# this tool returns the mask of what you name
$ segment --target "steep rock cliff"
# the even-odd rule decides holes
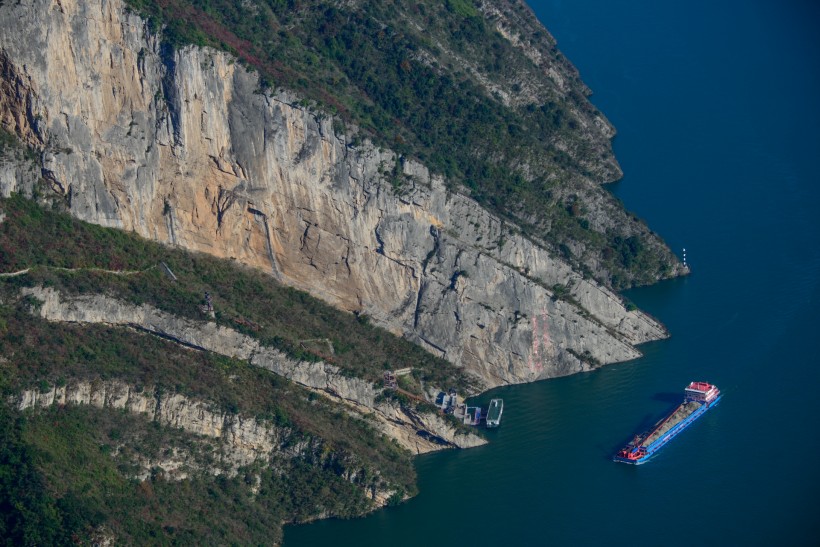
[[[666,336],[663,327],[639,311],[627,311],[617,295],[583,276],[466,197],[448,192],[441,177],[431,176],[425,167],[365,141],[354,146],[334,128],[333,119],[300,106],[298,97],[286,92],[261,93],[258,78],[225,53],[191,46],[173,51],[162,47],[160,37],[118,0],[34,0],[0,6],[0,63],[7,77],[0,93],[0,119],[5,127],[41,152],[41,174],[77,217],[98,224],[126,229],[156,240],[236,260],[270,272],[277,280],[306,290],[343,309],[368,315],[377,323],[476,373],[487,387],[564,375],[639,356],[633,345]],[[3,183],[3,192],[32,190],[25,178]]]

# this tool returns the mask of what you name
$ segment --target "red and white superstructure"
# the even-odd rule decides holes
[[[704,382],[696,382],[692,381],[685,389],[685,398],[689,401],[696,401],[704,403],[710,403],[718,397],[720,393],[719,389],[714,385]]]

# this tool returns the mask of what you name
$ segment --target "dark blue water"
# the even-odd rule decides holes
[[[587,374],[492,392],[505,399],[504,423],[485,448],[430,455],[417,459],[421,494],[404,505],[353,521],[327,521],[286,529],[285,545],[489,545],[692,545],[820,545],[820,424],[817,401],[820,388],[820,55],[820,11],[809,1],[701,0],[661,2],[646,0],[543,0],[533,7],[595,94],[592,100],[619,128],[614,149],[627,175],[612,190],[676,250],[686,246],[693,276],[630,292],[628,296],[671,328],[672,339],[644,346],[645,358]],[[716,382],[726,393],[723,401],[646,465],[637,467],[613,464],[608,457],[634,432],[672,408],[684,385],[693,378]]]

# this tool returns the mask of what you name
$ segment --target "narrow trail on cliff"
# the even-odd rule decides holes
[[[30,267],[25,269],[14,272],[2,273],[0,273],[0,277],[13,277],[20,276],[26,274],[30,271]]]
[[[6,272],[0,273],[0,277],[12,277],[21,276],[29,273],[34,268],[40,268],[50,270],[69,272],[75,272],[80,271],[106,273],[117,275],[129,276],[147,272],[157,267],[155,265],[141,270],[112,270],[92,267],[90,268],[70,268],[51,266],[38,266],[27,268],[13,272]]]

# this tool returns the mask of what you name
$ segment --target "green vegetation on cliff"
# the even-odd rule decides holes
[[[1,462],[0,476],[24,473],[40,507],[14,510],[7,518],[21,520],[21,526],[51,518],[59,530],[84,531],[104,523],[119,539],[141,544],[158,535],[176,539],[231,538],[235,541],[259,543],[278,537],[281,522],[312,520],[325,512],[339,516],[357,516],[372,508],[362,488],[341,478],[346,471],[358,471],[364,480],[412,494],[416,491],[410,454],[383,437],[368,424],[349,416],[343,409],[282,378],[237,361],[183,349],[170,342],[119,328],[54,324],[31,316],[22,301],[17,307],[0,306],[3,339],[0,351],[8,360],[1,364],[4,399],[27,388],[44,392],[83,380],[101,381],[114,379],[167,396],[178,394],[213,403],[217,411],[255,418],[283,429],[291,445],[303,443],[313,447],[304,457],[293,460],[280,458],[245,469],[235,478],[211,478],[208,472],[193,473],[190,481],[170,481],[160,472],[143,481],[133,478],[139,460],[154,460],[180,446],[202,468],[220,467],[213,461],[214,443],[139,416],[128,416],[119,411],[68,406],[22,415],[3,408],[16,429],[6,437],[4,450],[18,453]],[[263,496],[251,496],[249,477],[258,474]],[[18,496],[9,490],[0,492],[0,504]],[[204,511],[190,513],[191,503]],[[48,532],[38,523],[38,533]]]
[[[244,362],[185,348],[172,342],[118,326],[51,323],[30,313],[37,302],[20,296],[21,287],[42,284],[73,294],[107,294],[137,303],[150,303],[171,313],[205,320],[199,308],[205,289],[213,293],[218,322],[273,344],[297,358],[318,359],[317,352],[298,343],[305,338],[328,338],[334,343],[333,362],[348,374],[380,382],[383,369],[412,366],[417,374],[407,388],[423,383],[467,386],[467,381],[456,367],[357,317],[331,308],[301,292],[278,285],[265,275],[223,260],[167,248],[124,232],[87,224],[17,196],[0,201],[0,272],[30,271],[0,278],[0,510],[0,535],[18,544],[61,544],[111,533],[120,543],[146,544],[158,541],[257,544],[280,540],[282,522],[299,522],[330,515],[345,517],[361,515],[374,507],[368,491],[392,492],[396,501],[417,492],[411,454],[343,407],[285,379]],[[295,458],[280,454],[239,469],[238,474],[217,474],[220,442],[161,424],[146,417],[108,408],[70,406],[20,412],[8,405],[26,389],[43,393],[84,382],[118,381],[159,398],[181,395],[193,401],[206,401],[215,412],[255,419],[279,430],[287,447],[302,447]],[[146,479],[139,476],[140,467],[178,452],[185,453],[190,477],[178,482],[154,466]],[[161,260],[170,265],[179,280],[173,282],[157,266]],[[103,270],[140,272],[132,275],[117,275]]]
[[[151,19],[155,27],[163,26],[167,46],[207,45],[228,50],[261,73],[262,85],[288,88],[337,118],[339,131],[350,121],[361,131],[355,138],[365,137],[422,162],[494,212],[520,226],[526,235],[545,242],[572,262],[606,284],[620,288],[673,275],[676,260],[657,237],[633,218],[598,184],[618,178],[621,174],[612,156],[604,119],[585,98],[586,89],[524,3],[514,0],[490,3],[469,0],[411,3],[370,0],[336,2],[325,0],[251,0],[239,3],[226,0],[126,0],[134,8]],[[563,84],[557,84],[544,74],[548,67],[555,67]],[[509,29],[517,43],[501,34],[497,27],[521,26]],[[640,242],[621,253],[621,242],[633,238]]]
[[[207,445],[196,437],[142,418],[108,410],[77,406],[55,407],[35,413],[19,414],[0,404],[0,535],[8,545],[51,545],[92,544],[92,539],[113,536],[118,544],[268,544],[281,541],[281,523],[310,520],[326,512],[344,517],[360,515],[371,506],[361,489],[340,477],[334,468],[297,460],[282,460],[267,468],[244,468],[237,476],[210,476],[206,471],[181,481],[166,480],[160,472],[144,480],[129,477],[134,465],[124,454],[133,453],[134,459],[147,458],[171,445],[206,451]],[[254,475],[260,477],[256,494],[251,490]],[[408,456],[403,463],[413,476]]]

